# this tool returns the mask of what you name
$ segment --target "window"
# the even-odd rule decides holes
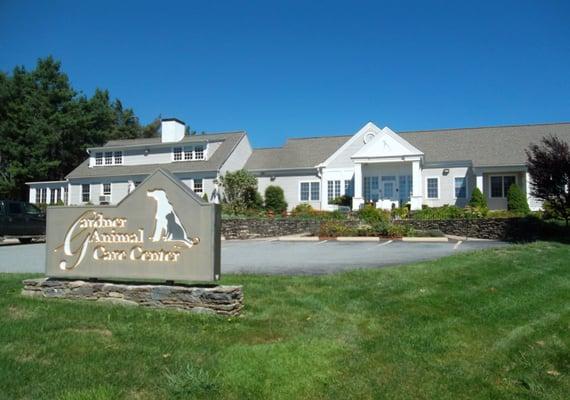
[[[303,201],[309,201],[310,191],[310,183],[308,182],[301,182],[300,185],[300,200]]]
[[[173,160],[176,161],[181,161],[182,159],[182,148],[180,147],[177,147],[173,148]]]
[[[47,200],[47,188],[41,188],[40,191],[40,203],[45,204]]]
[[[379,197],[378,190],[379,186],[379,182],[378,177],[364,177],[364,198],[366,202],[373,201],[378,201]]]
[[[38,188],[36,188],[35,198],[35,202],[36,204],[40,204],[40,189]]]
[[[193,148],[191,147],[186,147],[184,153],[184,160],[192,160],[193,158]]]
[[[122,163],[122,151],[116,151],[114,154],[114,163],[117,165],[121,165]]]
[[[42,214],[41,210],[37,207],[31,204],[25,203],[23,203],[24,212],[27,214],[32,215],[37,215]]]
[[[399,176],[399,190],[400,200],[401,204],[405,204],[410,201],[413,186],[412,179],[412,175],[403,175]]]
[[[22,203],[16,202],[12,202],[8,203],[8,214],[22,214],[23,212],[23,210]]]
[[[68,187],[65,187],[64,190],[64,204],[68,205]]]
[[[491,196],[493,198],[503,198],[507,196],[508,190],[512,184],[516,184],[516,177],[511,175],[511,176],[490,176]]]
[[[328,181],[327,183],[328,195],[328,199],[329,203],[341,195],[340,193],[341,181],[339,180],[336,180],[332,181]]]
[[[104,183],[103,186],[103,195],[107,196],[111,196],[111,184],[109,183]]]
[[[82,202],[84,202],[85,203],[90,201],[90,185],[88,184],[82,184]]]
[[[204,147],[200,145],[195,147],[194,154],[196,160],[203,160],[204,158]]]
[[[454,178],[455,190],[455,197],[458,198],[466,198],[466,178],[464,177],[456,177]]]
[[[320,197],[320,182],[300,182],[300,201],[319,201]]]
[[[504,176],[503,179],[503,197],[507,197],[508,191],[510,187],[514,184],[516,184],[516,181],[515,176]]]
[[[203,193],[203,179],[199,178],[200,179],[194,179],[193,182],[193,189],[195,193]]]
[[[113,161],[113,152],[105,152],[105,165],[112,165]]]
[[[310,189],[311,201],[319,201],[320,199],[320,183],[318,182],[311,182],[310,185]]]
[[[347,196],[353,196],[353,183],[352,179],[350,180],[344,180],[344,194]]]
[[[98,152],[96,153],[95,154],[95,165],[99,166],[103,165],[103,154],[102,152]]]
[[[56,202],[56,193],[54,189],[51,189],[50,193],[50,197],[49,204],[55,204]]]
[[[135,188],[139,186],[141,182],[142,181],[134,181],[134,186]]]
[[[427,198],[437,199],[439,196],[439,179],[437,178],[427,178]]]

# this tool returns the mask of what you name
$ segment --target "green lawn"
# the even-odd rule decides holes
[[[22,298],[19,294],[24,275],[0,274],[0,399],[173,399],[202,398],[257,399],[372,398],[399,399],[495,399],[502,398],[543,399],[567,399],[570,392],[570,246],[543,242],[459,255],[403,267],[361,271],[317,277],[226,276],[222,283],[244,285],[246,308],[241,318],[226,318],[96,304]]]

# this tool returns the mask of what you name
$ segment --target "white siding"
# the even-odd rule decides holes
[[[445,205],[456,205],[460,207],[464,207],[468,203],[471,196],[472,190],[475,184],[475,178],[472,174],[471,169],[467,167],[440,167],[436,168],[425,168],[422,172],[423,203],[431,207],[439,207]],[[439,180],[439,199],[431,199],[427,197],[427,179],[432,177],[437,177]],[[455,177],[466,177],[467,183],[466,198],[455,198]],[[449,169],[449,173],[445,174],[443,173],[444,169]]]
[[[215,173],[210,172],[204,173],[198,172],[194,173],[176,174],[177,177],[186,185],[191,189],[193,189],[193,183],[194,179],[202,179],[203,187],[203,192],[198,194],[201,198],[206,192],[209,202],[212,198],[214,187],[214,181],[216,178]]]
[[[252,153],[252,149],[249,140],[245,135],[228,158],[221,167],[220,174],[223,175],[228,171],[234,171],[242,169],[245,165]]]
[[[321,182],[321,194],[322,192],[322,184],[321,179],[314,174],[304,174],[306,175],[282,176],[275,175],[275,179],[272,181],[270,176],[258,177],[258,190],[264,198],[266,188],[271,185],[280,187],[284,190],[285,199],[288,204],[288,209],[290,210],[302,203],[310,204],[314,209],[321,209],[320,200],[318,201],[300,202],[300,182],[312,182],[316,181]]]

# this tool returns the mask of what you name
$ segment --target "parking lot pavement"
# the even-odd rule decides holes
[[[222,242],[222,274],[246,273],[294,275],[331,273],[361,268],[375,268],[434,259],[460,252],[508,245],[504,242],[488,241],[472,241],[440,243],[426,243],[394,241],[364,242],[319,241],[311,242],[293,242],[270,240],[237,240]],[[45,243],[22,245],[13,242],[0,244],[0,272],[44,272]]]

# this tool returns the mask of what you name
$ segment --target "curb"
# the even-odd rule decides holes
[[[450,240],[446,237],[402,237],[401,240],[405,242],[447,242]]]
[[[336,241],[349,242],[378,242],[380,241],[379,237],[366,237],[362,236],[364,237],[336,237]]]

